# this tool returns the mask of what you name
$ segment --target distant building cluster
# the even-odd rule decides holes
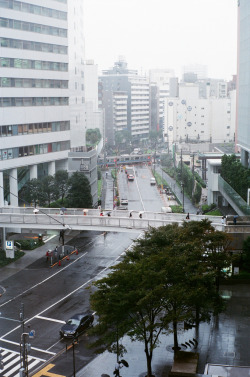
[[[91,60],[85,60],[83,21],[84,10],[82,3],[76,0],[55,0],[49,5],[41,0],[31,0],[27,3],[22,1],[0,0],[0,62],[1,72],[0,85],[1,89],[0,108],[0,206],[7,202],[12,205],[18,205],[18,191],[27,180],[54,173],[62,168],[71,172],[82,169],[90,181],[93,199],[93,204],[97,203],[97,157],[104,145],[114,146],[119,135],[128,134],[133,146],[146,145],[152,131],[158,131],[162,137],[168,152],[177,144],[185,149],[186,144],[235,143],[241,152],[242,163],[249,166],[249,147],[250,143],[249,122],[249,76],[249,55],[245,45],[250,36],[245,21],[250,6],[246,0],[239,3],[240,15],[239,75],[229,82],[208,77],[206,65],[189,65],[184,66],[182,79],[177,77],[172,69],[151,69],[147,75],[139,74],[137,70],[129,69],[125,58],[121,57],[115,62],[113,67],[104,71],[98,77],[98,66]],[[91,146],[86,143],[86,130],[98,128],[103,138],[97,145]],[[238,106],[238,118],[235,114]]]

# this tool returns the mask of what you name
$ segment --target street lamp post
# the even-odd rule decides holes
[[[20,346],[20,365],[19,376],[22,377],[28,377],[28,354],[31,348],[31,346],[27,341],[27,337],[34,337],[35,331],[33,330],[30,332],[24,332],[25,328],[24,311],[24,305],[22,302],[20,310],[20,320],[18,320],[6,317],[1,316],[1,312],[0,314],[0,318],[16,322],[17,322],[22,325],[21,326],[22,331],[21,335]]]
[[[183,208],[182,212],[184,213],[185,212],[184,205],[184,185],[182,181],[181,185],[182,189],[182,196]]]
[[[192,202],[194,205],[194,159],[195,155],[194,153],[189,156],[192,157]]]

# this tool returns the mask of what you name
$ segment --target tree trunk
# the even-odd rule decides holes
[[[148,344],[149,343],[145,342],[145,350],[147,362],[147,376],[145,377],[152,377],[152,364],[151,366],[152,360],[152,352],[149,352],[148,348]]]
[[[196,316],[195,320],[196,324],[196,327],[198,327],[200,322],[200,307],[198,306],[196,306]]]
[[[173,346],[174,351],[176,351],[180,349],[180,347],[178,345],[178,341],[177,326],[177,322],[175,318],[173,321],[173,326],[174,342],[174,348]]]

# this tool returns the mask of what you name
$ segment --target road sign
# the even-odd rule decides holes
[[[29,338],[33,339],[35,335],[35,330],[31,330],[29,333]]]

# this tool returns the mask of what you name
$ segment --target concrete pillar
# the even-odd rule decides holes
[[[18,207],[18,186],[17,173],[17,169],[15,168],[16,169],[11,169],[9,173],[9,177],[10,193],[10,205],[16,207]]]
[[[0,207],[3,207],[4,205],[4,190],[3,186],[4,188],[3,183],[3,173],[1,170],[0,175]]]
[[[48,175],[52,175],[53,177],[55,174],[55,161],[52,161],[48,163]]]
[[[38,174],[37,173],[37,165],[32,165],[29,167],[30,175],[30,180],[35,179],[37,179]]]

